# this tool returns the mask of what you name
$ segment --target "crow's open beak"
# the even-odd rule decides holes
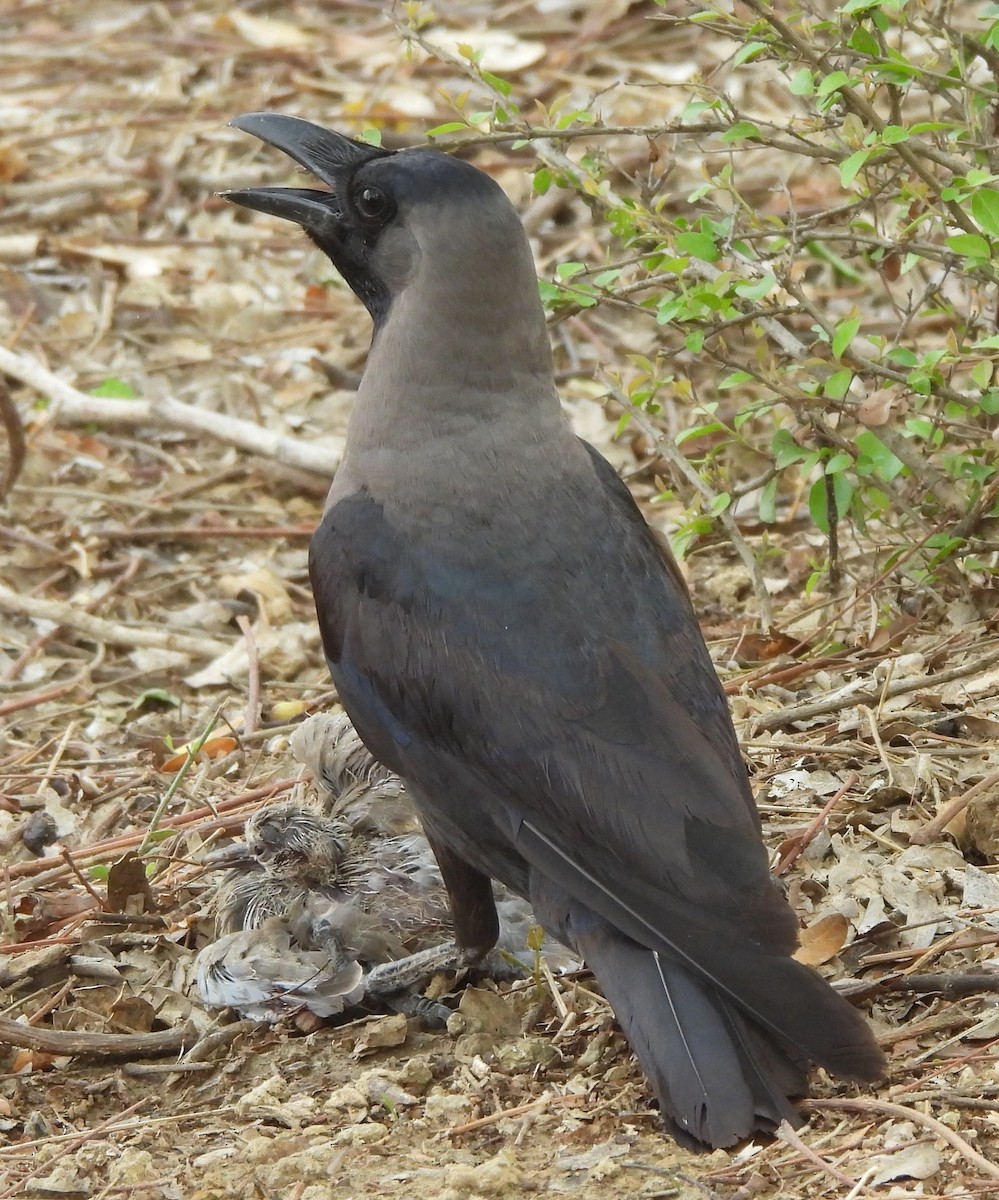
[[[240,189],[220,194],[234,204],[292,221],[319,235],[333,232],[343,214],[336,193],[348,175],[362,163],[391,153],[295,117],[274,113],[252,113],[233,119],[231,125],[282,151],[328,186],[332,191],[302,188],[266,187]]]

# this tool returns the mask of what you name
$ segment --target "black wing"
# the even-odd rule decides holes
[[[330,508],[312,544],[311,569],[324,646],[345,706],[374,755],[427,791],[447,781],[473,791],[481,808],[467,817],[486,839],[514,844],[528,862],[543,854],[548,870],[579,871],[640,911],[658,915],[676,904],[690,905],[784,954],[794,944],[795,924],[770,880],[756,812],[724,697],[685,592],[623,485],[606,462],[592,451],[593,475],[538,503],[569,515],[570,527],[554,528],[543,519],[500,555],[489,552],[490,528],[478,532],[483,551],[476,557],[392,524],[377,501],[362,491]],[[571,551],[599,543],[601,562]]]
[[[796,943],[796,920],[770,878],[756,812],[725,701],[686,594],[625,488],[605,461],[591,452],[592,474],[554,480],[551,492],[510,506],[519,521],[537,513],[533,528],[504,526],[505,512],[458,538],[440,538],[405,511],[389,518],[380,502],[363,491],[334,503],[312,542],[311,569],[324,645],[343,703],[372,754],[415,785],[427,829],[476,868],[528,895],[545,879],[635,942],[687,964],[784,1041],[843,1074],[864,1074],[853,1054],[871,1051],[866,1029],[819,977],[788,958]],[[816,1013],[835,1004],[848,1011],[825,1032]]]

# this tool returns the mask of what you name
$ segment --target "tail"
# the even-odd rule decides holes
[[[728,1146],[755,1133],[773,1131],[783,1119],[797,1125],[801,1120],[788,1098],[807,1095],[807,1069],[812,1061],[845,1078],[872,1082],[884,1074],[884,1058],[865,1020],[816,973],[786,956],[766,954],[745,939],[695,937],[704,972],[665,946],[654,951],[625,934],[537,874],[532,879],[532,898],[539,921],[583,957],[594,972],[659,1100],[664,1120],[681,1143],[695,1148]],[[725,980],[723,991],[713,980]]]
[[[728,1001],[680,965],[599,923],[575,933],[576,948],[593,970],[659,1101],[663,1120],[680,1143],[692,1148],[729,1146],[759,1131],[772,1131],[784,1120],[800,1125],[801,1119],[787,1097],[807,1093],[806,1066],[749,1022]]]

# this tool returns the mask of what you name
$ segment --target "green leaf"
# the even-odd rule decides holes
[[[991,256],[991,250],[989,244],[985,238],[978,235],[962,233],[949,236],[947,240],[948,247],[955,253],[968,258],[988,260]]]
[[[874,473],[886,482],[891,482],[904,468],[904,464],[884,444],[873,431],[864,429],[853,440],[860,454],[857,461],[857,473],[866,474]]]
[[[971,201],[971,210],[972,216],[981,229],[993,236],[999,236],[999,192],[990,188],[983,188],[973,194]]]
[[[489,72],[483,71],[480,76],[484,82],[498,92],[505,98],[509,97],[512,91],[512,84],[508,81],[496,75]]]
[[[853,32],[849,40],[849,47],[856,52],[876,58],[880,56],[880,47],[878,41],[871,31],[862,26],[858,26]]]
[[[844,451],[840,451],[832,456],[825,465],[825,475],[834,475],[842,472],[852,465],[853,461],[852,457]]]
[[[974,365],[971,371],[971,377],[976,386],[984,391],[992,381],[993,371],[993,364],[987,360],[982,360]]]
[[[759,56],[761,52],[765,51],[769,48],[765,42],[754,41],[746,44],[735,54],[732,60],[732,66],[738,66]]]
[[[725,425],[718,421],[714,421],[691,427],[678,433],[675,438],[675,444],[680,445],[689,440],[725,431]]]
[[[836,71],[825,77],[819,84],[817,90],[818,97],[824,97],[832,94],[842,88],[851,86],[851,81],[848,75],[842,71]]]
[[[794,73],[789,82],[789,89],[793,95],[800,96],[806,96],[811,95],[814,91],[814,84],[812,72],[807,68],[802,68]]]
[[[765,484],[761,491],[758,506],[759,519],[765,524],[773,524],[776,520],[776,501],[779,478],[775,476]]]
[[[848,391],[853,378],[853,372],[847,368],[830,375],[823,387],[823,394],[830,399],[838,400],[843,398]]]
[[[828,534],[830,529],[829,514],[827,504],[827,483],[824,476],[815,481],[809,492],[809,511],[814,523],[823,533]],[[836,507],[836,521],[841,520],[848,510],[853,493],[853,485],[845,474],[833,476],[833,491]]]
[[[953,129],[953,124],[949,122],[933,121],[915,123],[910,128],[910,135],[915,136],[930,132],[936,132]]]
[[[713,237],[707,234],[696,232],[680,233],[676,239],[677,248],[683,253],[701,261],[710,262],[718,261],[722,257]]]
[[[909,132],[906,128],[895,125],[887,125],[883,131],[880,139],[884,145],[895,145],[907,141],[909,137]]]
[[[781,471],[794,464],[802,461],[805,455],[803,448],[796,442],[788,431],[784,429],[778,429],[772,439],[771,447],[774,455],[776,469]]]
[[[846,350],[850,347],[861,325],[861,317],[858,315],[844,320],[837,326],[832,339],[831,346],[832,354],[837,360],[841,359]]]
[[[686,335],[685,340],[685,347],[688,352],[692,354],[699,354],[702,349],[705,338],[705,332],[702,330],[693,330]]]
[[[741,298],[752,301],[761,299],[770,293],[776,284],[776,276],[768,273],[755,282],[745,281],[736,284],[734,288],[735,293]]]
[[[908,431],[920,438],[926,440],[931,440],[934,433],[934,428],[933,424],[929,419],[922,417],[910,417],[905,422],[905,426]]]
[[[546,167],[541,167],[534,172],[533,185],[534,190],[538,195],[545,195],[552,185],[553,179],[552,173],[550,169]]]
[[[127,382],[113,377],[107,377],[95,388],[90,390],[90,394],[96,397],[105,398],[125,399],[130,400],[138,398],[138,394]]]
[[[538,284],[539,295],[543,304],[547,307],[554,305],[562,298],[563,294],[560,288],[548,281],[539,279]]]
[[[571,261],[557,265],[556,274],[560,280],[565,281],[573,278],[586,270],[585,264]]]
[[[760,132],[758,126],[751,122],[747,121],[739,121],[728,130],[725,133],[722,138],[723,142],[728,143],[735,142],[740,140],[760,137]]]
[[[840,164],[840,177],[841,185],[845,188],[851,184],[865,164],[874,152],[873,148],[864,148],[853,153]]]
[[[469,128],[465,122],[461,121],[451,121],[434,127],[426,131],[426,137],[435,137],[454,132],[464,131]]]
[[[735,371],[727,376],[717,384],[718,390],[725,390],[739,385],[752,380],[752,376],[749,372],[743,371]]]
[[[362,131],[359,136],[359,140],[365,143],[373,146],[380,147],[382,143],[382,132],[380,129],[371,127]]]

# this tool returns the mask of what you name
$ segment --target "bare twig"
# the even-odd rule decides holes
[[[15,1046],[60,1056],[112,1057],[141,1058],[176,1053],[192,1043],[196,1036],[195,1026],[188,1022],[160,1032],[141,1034],[106,1034],[34,1027],[15,1021],[0,1017],[0,1042]]]
[[[4,381],[0,378],[0,422],[7,433],[8,451],[7,461],[0,475],[0,503],[6,498],[23,468],[26,451],[26,444],[22,422]]]
[[[911,843],[922,845],[930,843],[939,839],[947,825],[967,807],[971,800],[999,785],[999,769],[988,774],[958,797],[948,802],[939,813],[911,836]]]
[[[251,622],[246,614],[241,613],[236,616],[237,624],[245,640],[248,660],[248,684],[244,723],[244,731],[247,736],[252,735],[257,729],[260,711],[260,681],[259,662],[256,643]]]
[[[841,1172],[831,1164],[827,1162],[801,1139],[789,1122],[784,1119],[776,1131],[778,1137],[788,1145],[799,1152],[805,1159],[840,1183],[851,1188],[857,1185],[857,1181]]]
[[[26,617],[45,619],[74,632],[86,640],[134,648],[157,648],[202,657],[215,657],[229,650],[229,645],[213,638],[193,636],[160,628],[134,627],[98,617],[73,604],[37,596],[22,595],[0,583],[0,609]]]
[[[834,807],[850,789],[856,786],[859,777],[853,772],[837,792],[828,801],[782,859],[773,873],[778,876],[785,874],[817,835]]]
[[[862,690],[862,680],[841,689],[834,695],[818,701],[782,709],[752,720],[752,734],[779,728],[785,725],[833,713],[854,705],[877,705],[890,698],[982,673],[999,662],[999,650],[993,650],[978,658],[972,659],[957,667],[927,675],[916,676],[896,681],[885,688],[874,691]]]
[[[994,1179],[999,1179],[999,1167],[977,1151],[964,1139],[942,1122],[916,1109],[879,1100],[863,1098],[859,1099],[837,1099],[807,1100],[802,1102],[802,1108],[812,1111],[843,1111],[860,1113],[865,1115],[879,1114],[913,1122],[924,1127],[956,1149],[970,1163]]]
[[[550,1106],[559,1107],[578,1107],[587,1104],[588,1097],[575,1094],[555,1095],[549,1094],[527,1103],[511,1108],[493,1113],[450,1128],[449,1133],[454,1136],[495,1124],[504,1119],[521,1116],[527,1113]]]
[[[859,980],[836,989],[853,1000],[889,993],[913,995],[938,995],[947,999],[955,999],[970,995],[999,993],[999,974],[946,972],[937,974],[896,974],[873,980]]]
[[[343,439],[328,439],[324,444],[302,441],[281,435],[234,416],[188,405],[169,396],[155,400],[125,400],[90,396],[68,384],[31,357],[19,354],[0,346],[0,372],[18,380],[47,398],[51,404],[48,416],[56,424],[96,423],[113,426],[151,426],[210,436],[228,445],[295,468],[309,470],[326,478],[330,478],[342,453]]]
[[[276,781],[217,803],[214,807],[203,807],[193,811],[162,819],[159,823],[159,828],[191,829],[205,835],[219,828],[234,830],[241,826],[243,815],[228,817],[222,815],[246,808],[293,788],[298,778]],[[79,849],[73,853],[73,860],[78,863],[98,861],[139,845],[145,836],[145,831],[120,836]],[[60,856],[12,864],[5,868],[11,878],[34,877],[56,868],[62,868],[61,875],[67,872]],[[0,947],[0,951],[10,952],[11,947]]]

